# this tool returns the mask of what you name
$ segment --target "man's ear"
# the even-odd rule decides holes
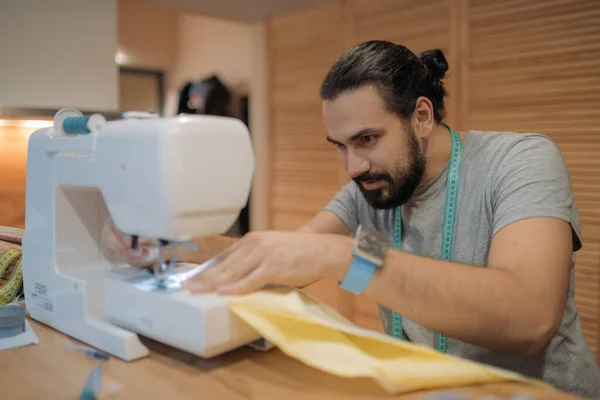
[[[413,129],[417,138],[424,140],[428,139],[433,133],[435,129],[434,109],[431,101],[427,98],[422,96],[417,99],[412,118]]]

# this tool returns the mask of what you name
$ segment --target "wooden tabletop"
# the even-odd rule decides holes
[[[369,379],[349,379],[339,378],[309,367],[275,349],[265,353],[248,348],[243,348],[209,360],[199,358],[142,337],[143,342],[151,349],[151,355],[147,358],[128,363],[112,357],[105,363],[99,399],[204,399],[209,400],[284,399],[289,400],[310,399],[345,400],[362,399],[433,399],[435,394],[450,393],[461,394],[470,399],[481,399],[486,396],[495,395],[497,399],[508,399],[517,394],[528,395],[530,399],[575,399],[565,394],[518,384],[500,384],[414,393],[396,396],[388,395]],[[38,344],[8,350],[0,351],[0,391],[2,399],[77,399],[87,377],[96,362],[79,353],[63,350],[66,343],[82,344],[53,329],[29,319],[39,340]]]

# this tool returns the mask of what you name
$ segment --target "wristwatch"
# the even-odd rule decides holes
[[[367,227],[359,225],[355,235],[353,250],[353,258],[350,266],[343,280],[339,282],[339,286],[355,294],[362,294],[368,285],[376,269],[382,266],[385,260],[387,251],[390,246],[390,240],[386,234],[372,227]]]

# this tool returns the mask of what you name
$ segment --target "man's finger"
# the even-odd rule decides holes
[[[109,233],[109,235],[116,237],[126,248],[131,249],[134,241],[133,236],[122,231],[115,224],[113,219],[109,217],[105,223],[105,228]],[[139,247],[148,246],[155,246],[157,243],[157,241],[144,237],[137,237],[136,242]]]
[[[197,284],[196,289],[201,288],[200,291],[214,291],[219,285],[231,283],[241,279],[257,266],[261,256],[253,249],[248,246],[240,246],[227,257],[227,258],[204,274],[199,276],[197,281],[191,285]]]
[[[221,270],[210,278],[210,282],[214,287],[235,282],[240,280],[244,277],[259,265],[261,257],[260,253],[254,249],[252,249],[248,252],[246,248],[243,248],[232,254],[226,261],[227,265]]]
[[[268,284],[268,277],[266,271],[267,269],[259,267],[252,269],[243,279],[227,284],[218,286],[216,290],[218,294],[231,295],[241,295],[250,293],[261,289]]]
[[[220,253],[215,257],[217,263],[212,267],[205,272],[199,275],[198,279],[208,281],[214,279],[214,277],[220,274],[224,269],[228,268],[230,256],[231,257],[239,252],[244,252],[244,249],[247,245],[247,241],[241,239]]]
[[[122,239],[119,232],[114,230],[111,225],[107,225],[102,234],[101,244],[102,252],[108,261],[115,263],[126,263],[135,267],[144,267],[156,261],[158,254],[157,249],[145,246],[141,246],[136,249],[132,249]]]

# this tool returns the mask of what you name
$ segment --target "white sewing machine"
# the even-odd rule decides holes
[[[79,340],[124,360],[133,360],[146,356],[149,351],[138,338],[139,334],[202,357],[211,357],[261,339],[259,334],[230,312],[224,299],[214,294],[192,294],[173,284],[163,285],[172,270],[161,261],[153,273],[125,266],[116,267],[103,257],[98,237],[108,215],[122,232],[159,240],[165,245],[179,244],[196,237],[225,233],[235,221],[248,199],[254,167],[254,159],[248,131],[240,120],[207,116],[182,116],[161,119],[151,114],[107,122],[100,114],[85,118],[77,110],[65,109],[55,115],[53,128],[40,129],[31,135],[28,149],[26,195],[26,223],[23,241],[24,287],[28,312],[35,319]]]

